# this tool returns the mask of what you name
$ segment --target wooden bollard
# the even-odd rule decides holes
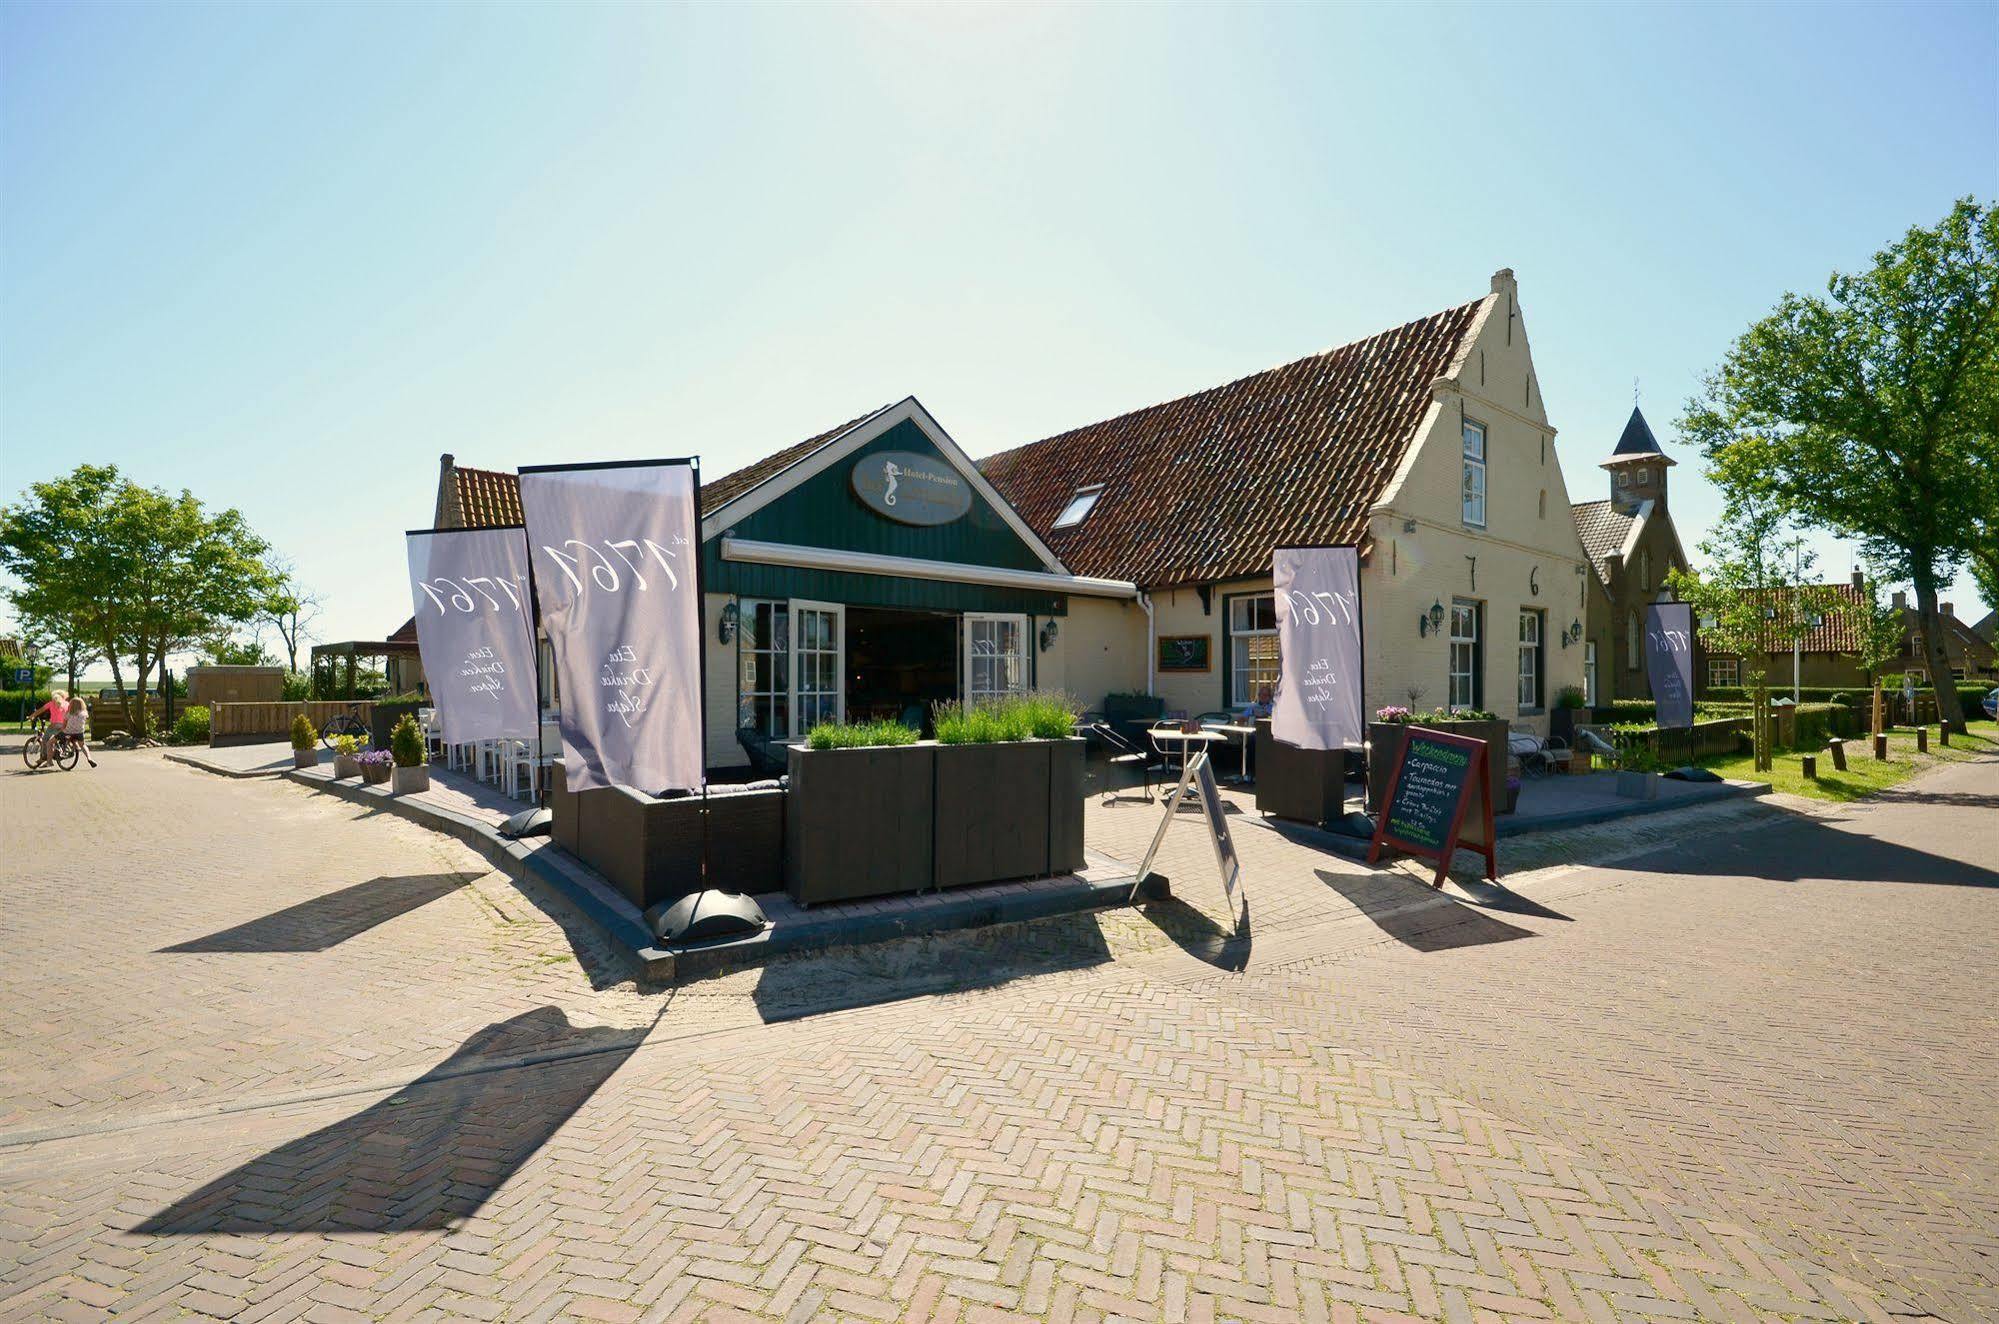
[[[1847,766],[1843,739],[1834,739],[1828,742],[1828,749],[1835,769],[1842,772],[1847,770]]]
[[[1942,745],[1948,747],[1951,743],[1951,731],[1947,724],[1940,724],[1939,731],[1939,740]]]
[[[1926,727],[1920,727],[1916,728],[1917,747],[1918,753],[1928,753],[1928,732]]]
[[[1878,761],[1887,761],[1887,737],[1885,732],[1876,732],[1873,737],[1873,756]]]
[[[1806,780],[1817,781],[1817,763],[1816,756],[1806,755],[1801,758],[1803,776]]]

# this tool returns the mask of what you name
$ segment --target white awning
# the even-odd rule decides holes
[[[724,535],[719,544],[723,560],[916,579],[947,581],[1039,590],[1076,595],[1136,599],[1139,586],[1129,582],[1078,576],[740,539]]]

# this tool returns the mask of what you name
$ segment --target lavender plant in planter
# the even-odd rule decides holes
[[[367,750],[357,755],[356,760],[365,784],[378,785],[388,783],[394,766],[393,755],[387,750]]]

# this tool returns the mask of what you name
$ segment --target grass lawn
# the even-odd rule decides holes
[[[1846,744],[1848,770],[1842,773],[1833,767],[1829,753],[1819,752],[1817,781],[1808,781],[1802,775],[1801,753],[1776,753],[1771,773],[1757,774],[1752,755],[1736,755],[1703,760],[1701,765],[1728,779],[1767,780],[1775,791],[1832,801],[1849,801],[1895,785],[1940,762],[1961,762],[1981,754],[1999,753],[1999,726],[1988,720],[1969,722],[1969,735],[1955,736],[1949,749],[1941,746],[1936,728],[1930,728],[1929,753],[1918,755],[1913,728],[1890,728],[1888,735],[1888,760],[1879,763],[1873,758],[1871,737],[1850,738]]]

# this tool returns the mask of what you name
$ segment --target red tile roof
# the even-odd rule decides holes
[[[417,642],[417,636],[415,620],[413,616],[388,637],[388,642]]]
[[[1804,638],[1802,651],[1810,653],[1859,653],[1865,612],[1870,604],[1862,587],[1847,583],[1807,586],[1805,592],[1822,601],[1828,597],[1834,609],[1824,610],[1822,622]],[[1781,606],[1787,596],[1784,590],[1771,589],[1759,591],[1750,591],[1751,595]],[[1787,641],[1781,645],[1782,651],[1789,653],[1790,645]]]
[[[1130,580],[1155,587],[1267,574],[1274,545],[1357,542],[1366,530],[1366,511],[1390,481],[1432,399],[1431,382],[1447,373],[1467,343],[1481,299],[1198,394],[1135,411],[990,457],[981,463],[983,473],[1074,574]],[[1102,483],[1104,493],[1080,525],[1055,530],[1053,522],[1079,488]]]
[[[462,527],[481,528],[523,523],[516,473],[476,469],[454,465],[452,471]],[[893,406],[885,405],[705,484],[700,489],[700,506],[704,515],[743,494]]]

